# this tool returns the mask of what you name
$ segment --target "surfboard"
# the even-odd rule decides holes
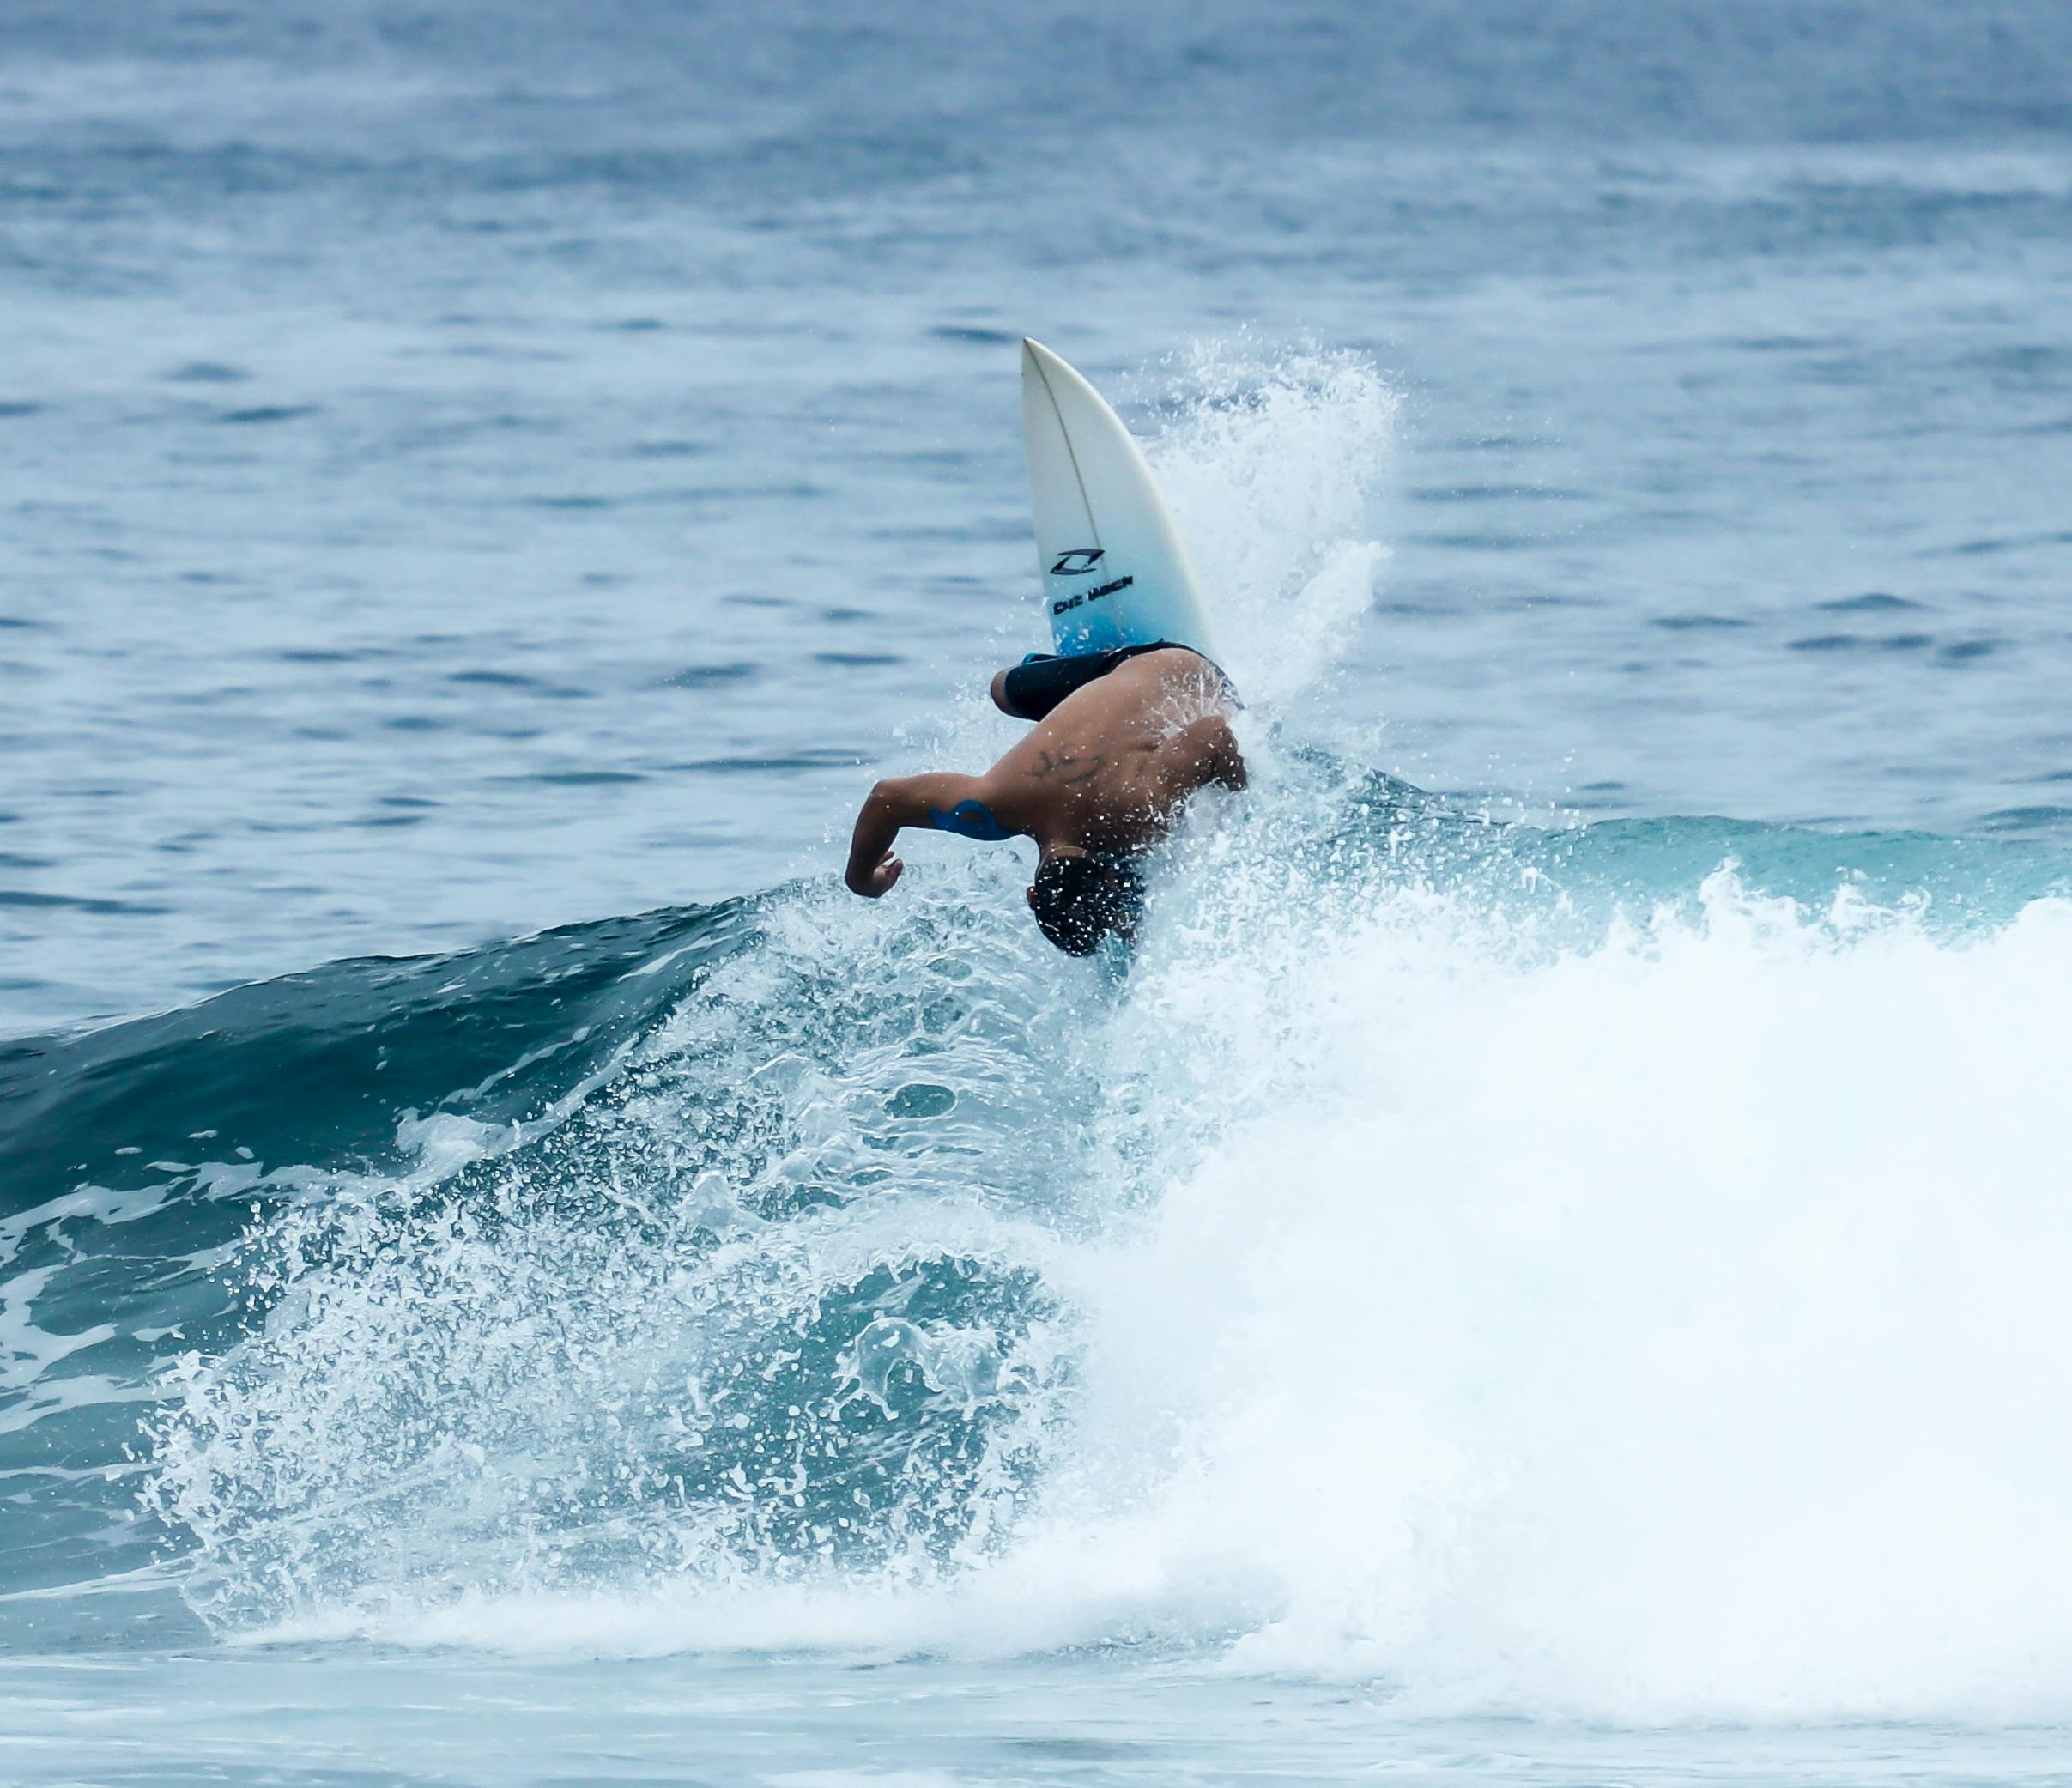
[[[1166,640],[1190,647],[1220,664],[1214,633],[1191,561],[1142,452],[1110,406],[1077,371],[1039,342],[1024,339],[1021,365],[1024,427],[1044,600],[1057,653],[1069,657]]]

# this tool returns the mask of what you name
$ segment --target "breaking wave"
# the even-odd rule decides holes
[[[1084,1646],[1168,1648],[1232,1669],[1371,1681],[1413,1706],[1672,1718],[2068,1712],[2072,1565],[2064,1550],[2072,1196],[2061,1133],[2072,912],[2062,856],[2021,843],[1818,833],[1710,819],[1498,827],[1300,742],[1290,704],[1319,672],[1309,644],[1359,611],[1380,561],[1360,482],[1246,481],[1305,430],[1345,459],[1378,458],[1394,400],[1358,362],[1312,360],[1228,380],[1173,423],[1158,453],[1213,577],[1304,619],[1236,642],[1256,792],[1207,804],[1160,863],[1154,918],[1130,963],[1057,959],[1021,915],[1015,854],[924,850],[894,900],[866,906],[821,881],[432,960],[346,962],[110,1030],[0,1045],[0,1316],[9,1347],[0,1428],[15,1578],[60,1597],[131,1583],[178,1596],[219,1631],[610,1654],[736,1646],[1008,1653]]]

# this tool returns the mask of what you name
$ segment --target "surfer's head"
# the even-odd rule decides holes
[[[1110,932],[1127,941],[1133,936],[1143,907],[1144,885],[1142,876],[1125,858],[1069,847],[1045,852],[1027,893],[1028,902],[1042,933],[1055,946],[1073,955],[1090,955]]]

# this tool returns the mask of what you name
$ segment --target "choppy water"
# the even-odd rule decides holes
[[[17,9],[0,31],[0,1780],[30,1782],[991,1781],[2063,1779],[2072,1654],[2064,993],[2072,977],[2072,634],[2061,594],[2072,559],[2072,36],[2058,8],[1501,6],[932,13],[297,4]],[[869,767],[978,759],[1012,734],[974,695],[1034,635],[1014,367],[1024,330],[1085,366],[1144,433],[1228,621],[1257,794],[1208,806],[1165,864],[1156,919],[1126,975],[1056,958],[1019,914],[1017,855],[936,840],[882,906],[843,896],[830,875]]]

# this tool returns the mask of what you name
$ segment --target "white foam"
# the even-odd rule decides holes
[[[1727,872],[1706,883],[1701,915],[1620,927],[1595,950],[1518,956],[1504,934],[1419,895],[1391,895],[1214,959],[1187,939],[1146,973],[1118,1042],[1160,1039],[1156,1076],[1209,1137],[1160,1192],[1140,1233],[1083,1256],[1087,1404],[1059,1524],[1063,1560],[1118,1550],[1166,1586],[1213,1573],[1268,1586],[1265,1612],[1229,1654],[1242,1667],[1384,1676],[1422,1704],[1627,1716],[2064,1712],[2072,1648],[2072,1556],[2059,1542],[2072,1440],[2057,1417],[2072,1349],[2072,1182],[2059,1140],[2066,1053],[2047,989],[2072,975],[2072,904],[2042,900],[1993,937],[1939,944],[1910,916],[1821,915],[1753,897]]]
[[[1388,549],[1380,542],[1378,511],[1392,469],[1400,397],[1366,358],[1333,351],[1271,352],[1241,339],[1195,349],[1177,370],[1189,400],[1172,427],[1151,444],[1150,457],[1209,594],[1233,678],[1249,700],[1278,710],[1309,687],[1343,650],[1351,628],[1368,609]]]
[[[610,1655],[697,1648],[999,1653],[1142,1640],[1205,1651],[1231,1669],[1380,1681],[1415,1707],[1627,1718],[2072,1716],[2072,1432],[2063,1420],[2072,1343],[2072,1180],[2063,1136],[2072,904],[2048,898],[1961,936],[1917,899],[1885,911],[1846,888],[1820,908],[1762,895],[1729,866],[1624,915],[1590,920],[1527,873],[1342,845],[1333,804],[1261,737],[1254,799],[1215,807],[1178,849],[1135,970],[1119,986],[1031,942],[1001,857],[922,862],[894,902],[771,901],[764,947],[708,979],[672,1026],[518,1135],[413,1129],[422,1169],[365,1215],[300,1205],[254,1283],[303,1300],[227,1363],[184,1362],[161,1443],[158,1507],[196,1531],[234,1610],[266,1599],[297,1633]],[[1368,520],[1394,401],[1356,362],[1327,362],[1192,413],[1154,455],[1212,584],[1258,598],[1231,668],[1267,707],[1287,707],[1366,601]],[[819,1553],[857,1484],[874,1486],[869,1545]],[[712,1433],[748,1436],[738,1477],[700,1479]],[[766,1393],[815,1345],[820,1377]],[[466,1197],[411,1201],[464,1169]],[[821,1185],[842,1200],[795,1210],[792,1191]],[[866,1336],[900,1359],[867,1379]],[[929,1283],[918,1302],[857,1289]]]
[[[1106,1138],[1121,1160],[1105,1224],[1074,1246],[977,1222],[960,1246],[1014,1248],[1075,1306],[1080,1390],[1072,1420],[1048,1431],[1039,1498],[1007,1537],[942,1570],[912,1558],[882,1571],[779,1584],[664,1574],[613,1594],[574,1588],[367,1604],[275,1632],[593,1655],[732,1648],[989,1655],[1117,1640],[1209,1645],[1231,1669],[1380,1680],[1422,1712],[1490,1708],[1623,1718],[2062,1716],[2072,1655],[2072,1560],[2060,1543],[2072,1442],[2056,1419],[2071,1340],[2072,1202],[2057,1136],[2063,1057],[2043,987],[2072,973],[2072,904],[2039,900],[1994,935],[1937,942],[1914,913],[1808,910],[1754,895],[1723,870],[1693,912],[1619,924],[1592,949],[1562,950],[1431,892],[1365,893],[1324,923],[1208,901],[1152,949],[1103,1040],[1116,1064]],[[1146,1099],[1172,1100],[1184,1122],[1148,1132],[1134,1113]]]

